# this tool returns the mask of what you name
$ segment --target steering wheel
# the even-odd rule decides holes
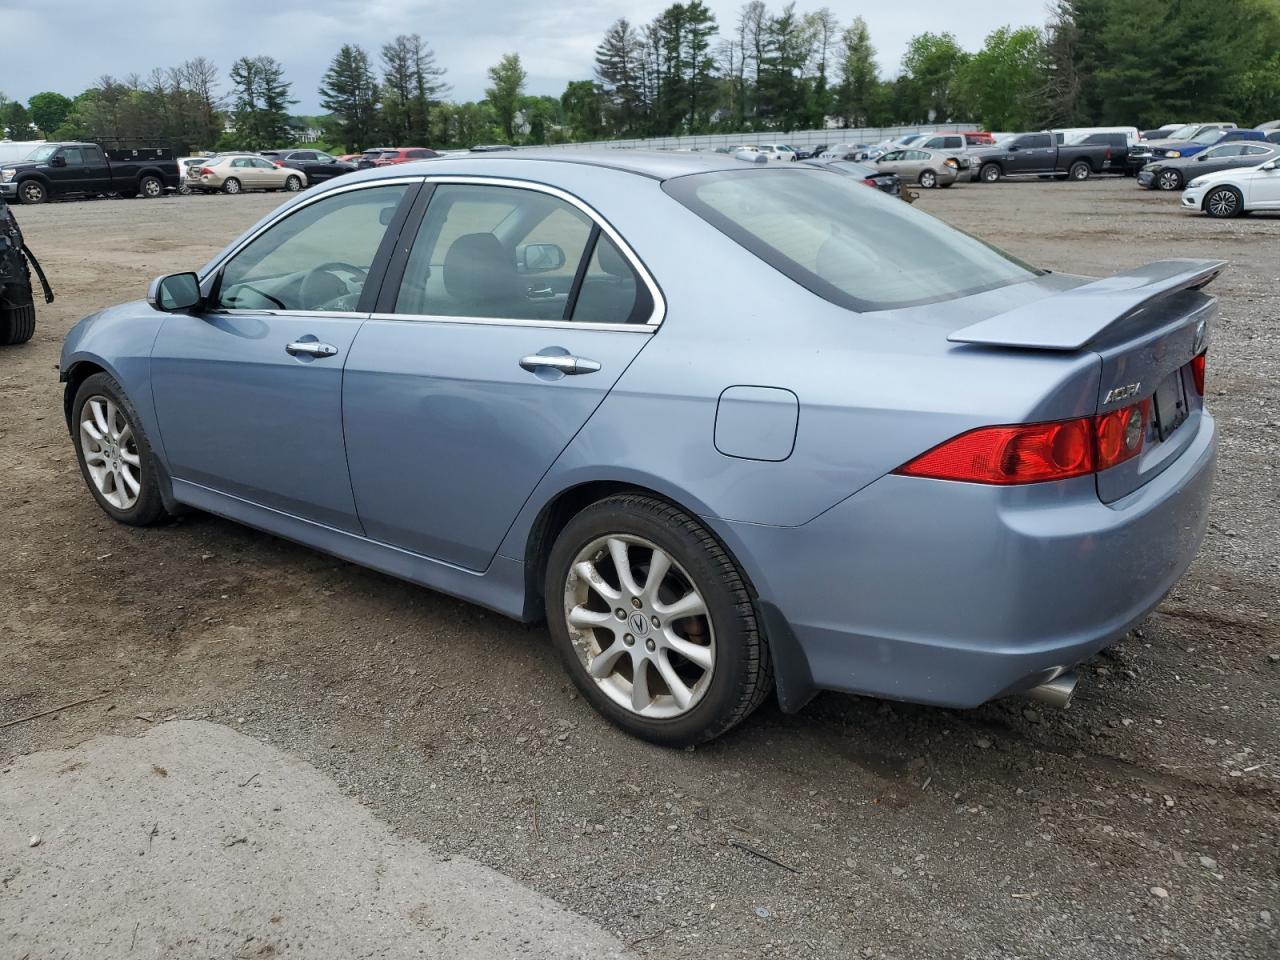
[[[335,276],[335,271],[343,271],[351,274],[360,281],[367,279],[368,271],[349,263],[341,261],[330,261],[311,269],[302,279],[299,289],[299,300],[308,309],[314,309],[353,292],[347,283]]]

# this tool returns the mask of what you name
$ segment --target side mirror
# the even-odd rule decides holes
[[[519,248],[517,254],[517,262],[522,271],[528,273],[537,273],[546,272],[558,269],[564,266],[566,262],[566,256],[562,248],[555,244],[549,243],[530,243]]]
[[[1197,162],[1203,162],[1208,158],[1202,153],[1196,156]]]
[[[1021,148],[1019,144],[1013,143],[1008,146],[1008,152],[1018,152]]]
[[[161,277],[153,281],[148,291],[147,302],[153,309],[171,313],[189,310],[199,305],[202,300],[197,275],[191,271]]]
[[[1277,168],[1277,160],[1272,160],[1263,164],[1260,169],[1266,171],[1275,171]]]
[[[49,159],[49,166],[57,168],[62,168],[67,166],[67,161],[65,157],[60,155],[55,155]]]

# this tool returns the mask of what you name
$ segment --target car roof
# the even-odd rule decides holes
[[[496,152],[492,154],[443,156],[428,162],[454,164],[460,163],[511,166],[532,161],[594,166],[635,174],[657,180],[720,170],[740,170],[748,166],[728,155],[709,152],[699,153],[684,153],[618,149],[545,150],[530,149]]]

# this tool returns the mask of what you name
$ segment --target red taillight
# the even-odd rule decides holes
[[[1151,402],[1149,398],[1134,405],[1098,416],[1044,423],[982,427],[950,439],[899,468],[895,473],[910,476],[998,485],[1015,485],[1066,479],[1105,470],[1138,455],[1142,450],[1150,418]]]
[[[872,187],[877,187],[876,181],[872,178],[864,178],[862,182],[866,185]]]
[[[1202,353],[1194,357],[1191,363],[1191,368],[1196,389],[1200,396],[1204,396],[1205,390],[1206,362],[1207,354]]]
[[[1101,471],[1117,465],[1137,455],[1142,449],[1150,418],[1151,402],[1149,398],[1136,404],[1095,417],[1095,429],[1097,441],[1096,470]]]
[[[210,168],[206,167],[202,167],[199,172],[201,176],[202,175],[209,176],[214,175],[214,171]]]
[[[273,165],[278,168],[283,168],[285,164],[281,161],[276,160],[272,161]]]

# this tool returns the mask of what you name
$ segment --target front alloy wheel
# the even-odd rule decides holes
[[[1226,187],[1216,189],[1209,193],[1204,202],[1204,208],[1209,215],[1216,218],[1231,218],[1240,213],[1243,204],[1240,196],[1234,189]]]
[[[73,404],[72,436],[82,473],[95,499],[106,513],[117,521],[136,526],[153,525],[168,516],[159,491],[157,462],[139,425],[136,413],[118,383],[107,373],[98,373],[87,377],[77,390]]]
[[[636,736],[668,746],[687,746],[714,738],[745,718],[772,689],[772,664],[749,591],[732,558],[696,519],[667,503],[636,493],[614,495],[587,507],[570,519],[558,536],[547,560],[544,594],[549,630],[562,661],[584,698],[611,721]]]
[[[1182,181],[1180,174],[1173,170],[1165,170],[1160,172],[1157,178],[1157,185],[1161,190],[1168,191],[1173,191],[1180,188]]]

